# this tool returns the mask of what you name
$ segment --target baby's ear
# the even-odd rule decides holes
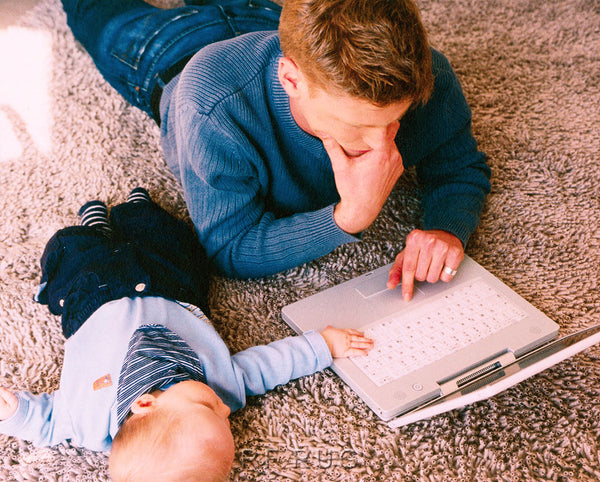
[[[144,415],[153,411],[156,407],[156,402],[157,400],[155,396],[151,394],[144,394],[134,400],[132,404],[130,409],[133,414],[140,415]]]

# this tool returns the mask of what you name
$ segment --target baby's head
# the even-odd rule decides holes
[[[195,381],[185,381],[173,385],[163,392],[159,391],[143,395],[133,402],[131,409],[132,414],[127,418],[114,438],[109,463],[110,474],[114,481],[222,481],[227,479],[234,458],[234,445],[228,418],[230,410],[208,385]]]

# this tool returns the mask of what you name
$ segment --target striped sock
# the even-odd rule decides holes
[[[105,235],[110,236],[112,231],[108,218],[108,210],[106,205],[102,201],[94,200],[85,204],[80,208],[79,213],[82,225],[96,228],[103,232]]]
[[[127,202],[135,203],[138,202],[151,202],[151,199],[147,190],[141,187],[137,187],[131,191],[127,199]]]

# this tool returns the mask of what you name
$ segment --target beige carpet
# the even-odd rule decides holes
[[[421,0],[423,15],[433,43],[448,55],[460,77],[474,114],[474,131],[494,170],[493,187],[481,224],[466,252],[560,324],[563,335],[600,321],[600,5],[597,0]],[[155,125],[143,114],[129,107],[98,75],[89,57],[75,44],[57,0],[44,0],[24,21],[25,28],[2,34],[2,59],[17,54],[16,65],[32,69],[30,74],[17,73],[9,61],[2,60],[0,108],[0,284],[0,383],[12,388],[51,391],[58,387],[63,343],[58,320],[31,300],[39,278],[38,260],[46,240],[59,228],[76,222],[77,208],[89,198],[101,198],[112,204],[123,201],[131,187],[144,184],[163,207],[183,217],[186,213],[181,190],[164,165]],[[233,472],[235,480],[274,480],[347,481],[386,480],[567,481],[600,480],[600,347],[596,347],[490,400],[397,430],[390,430],[330,371],[289,383],[270,394],[252,399],[247,408],[231,417],[238,449]],[[248,281],[213,280],[210,297],[216,326],[233,352],[291,334],[279,315],[282,305],[390,261],[401,247],[407,230],[418,222],[418,195],[413,176],[408,175],[399,185],[383,213],[361,243],[341,248],[323,259],[267,279]],[[65,445],[37,450],[27,443],[0,435],[0,480],[107,480],[106,456]]]

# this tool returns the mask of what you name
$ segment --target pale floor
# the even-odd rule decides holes
[[[17,27],[22,21],[22,17],[30,12],[42,0],[0,0],[0,167],[5,161],[15,159],[22,155],[27,143],[31,141],[40,152],[46,152],[50,145],[49,103],[46,85],[49,73],[49,65],[51,54],[51,46],[43,33]]]
[[[0,0],[0,28],[5,28],[11,25],[14,25],[18,18],[33,7],[40,0]]]

